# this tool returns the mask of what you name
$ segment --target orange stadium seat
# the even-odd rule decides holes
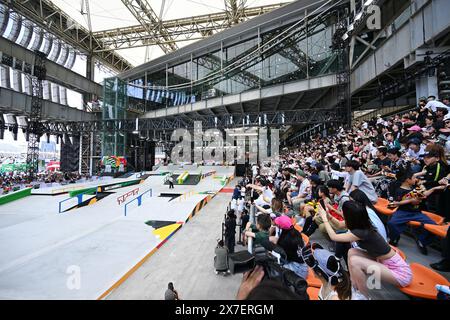
[[[450,225],[450,224],[442,225],[437,225],[425,224],[424,227],[427,230],[437,236],[441,238],[445,238],[447,234],[448,229]]]
[[[377,210],[378,211],[382,214],[390,216],[391,215],[397,210],[395,209],[389,209],[388,207],[389,201],[386,199],[380,197],[379,196],[378,201],[374,206]]]
[[[438,284],[450,286],[448,280],[436,272],[424,266],[417,263],[412,263],[411,267],[413,275],[412,283],[408,287],[400,288],[402,292],[411,297],[416,298],[436,300],[437,298],[437,290],[435,286]]]
[[[441,225],[444,221],[444,218],[441,216],[430,212],[424,211],[422,211],[425,215],[432,219],[437,225]],[[418,227],[422,224],[419,222],[415,221],[411,221],[407,224],[413,227]]]
[[[309,243],[309,237],[302,233],[301,234],[301,235],[303,239],[305,245]]]
[[[297,224],[296,225],[296,220],[294,223],[293,221],[294,227],[294,228],[300,232],[302,232],[303,228],[303,227]]]
[[[314,287],[319,288],[322,286],[322,282],[315,276],[314,271],[310,268],[309,267],[308,275],[306,280],[308,284],[309,287]]]
[[[308,287],[307,290],[308,295],[311,301],[312,300],[319,300],[318,296],[319,294],[320,289],[318,288],[312,287]]]

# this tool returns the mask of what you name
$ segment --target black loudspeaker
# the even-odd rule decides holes
[[[246,172],[246,165],[244,164],[237,164],[236,167],[236,176],[240,177],[244,177]]]
[[[13,135],[13,140],[16,141],[17,141],[18,135],[18,129],[17,127],[13,127],[12,131]]]

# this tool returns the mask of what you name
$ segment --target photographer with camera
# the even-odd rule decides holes
[[[224,245],[224,244],[223,240],[218,240],[218,241],[217,245],[215,249],[214,266],[216,275],[220,274],[218,273],[223,273],[225,276],[228,272],[228,250]]]

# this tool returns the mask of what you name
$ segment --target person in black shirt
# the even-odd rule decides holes
[[[427,190],[431,189],[440,185],[439,182],[441,180],[447,175],[448,171],[448,165],[441,160],[440,161],[440,156],[437,150],[431,150],[425,154],[424,157],[425,166],[423,171],[415,174],[416,178],[417,177],[423,176],[424,179],[420,182]],[[439,203],[440,192],[435,192],[428,198],[426,203],[427,209],[432,211],[436,211]]]
[[[410,168],[407,169],[398,174],[397,180],[401,183],[400,187],[396,190],[393,205],[399,207],[388,222],[389,236],[391,245],[396,246],[399,242],[401,233],[405,230],[408,222],[415,221],[425,224],[436,224],[433,220],[420,211],[420,203],[435,191],[443,188],[443,186],[435,187],[422,193],[416,192],[414,188],[417,184],[417,180]],[[418,247],[421,253],[425,255],[427,254],[427,250],[426,246],[432,241],[432,234],[425,230],[422,231],[416,241]]]
[[[234,210],[230,210],[227,214],[227,217],[225,221],[225,242],[227,247],[229,251],[229,253],[234,253],[235,242],[236,224],[236,216]]]
[[[444,248],[442,253],[443,259],[439,262],[431,264],[429,265],[434,269],[443,272],[450,272],[450,227],[447,232],[446,238],[444,240]]]
[[[349,231],[342,234],[336,234],[329,222],[329,214],[319,205],[319,213],[325,225],[328,234],[331,240],[338,242],[347,243],[356,242],[360,248],[351,248],[348,253],[348,266],[352,284],[364,295],[368,298],[367,275],[369,270],[375,268],[379,271],[380,281],[387,282],[399,286],[406,287],[412,282],[412,274],[410,266],[393,250],[385,240],[377,231],[370,219],[366,208],[360,203],[351,200],[345,202],[343,206],[343,211],[346,225]]]

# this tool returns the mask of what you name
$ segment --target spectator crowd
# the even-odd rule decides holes
[[[379,271],[381,282],[401,287],[410,286],[412,279],[412,269],[401,254],[402,240],[406,232],[413,234],[419,254],[427,255],[429,246],[437,237],[423,228],[424,224],[437,224],[426,212],[442,217],[444,223],[450,222],[450,167],[450,117],[448,99],[441,102],[430,96],[419,100],[418,107],[405,113],[384,117],[380,115],[368,121],[361,121],[346,129],[341,127],[333,134],[325,136],[319,134],[296,146],[283,149],[277,162],[253,164],[251,168],[251,176],[246,177],[236,186],[225,224],[225,241],[220,243],[221,258],[234,252],[236,224],[241,226],[241,235],[245,242],[252,237],[254,246],[271,244],[280,247],[285,254],[283,268],[290,270],[303,279],[308,278],[308,267],[322,283],[318,299],[331,300],[370,299],[370,291],[367,285],[367,276],[374,267]],[[237,298],[250,299],[252,290],[257,288],[264,276],[264,268],[257,267],[245,275]],[[431,267],[437,271],[450,272],[449,236],[448,232],[443,244],[443,261],[430,261]],[[315,233],[320,233],[329,243],[328,249],[307,241]],[[248,221],[250,203],[255,206],[257,212],[254,225]],[[380,211],[380,203],[384,198],[392,212],[390,217]],[[420,222],[421,227],[407,228],[410,221]],[[221,271],[226,271],[226,265],[219,263]]]

